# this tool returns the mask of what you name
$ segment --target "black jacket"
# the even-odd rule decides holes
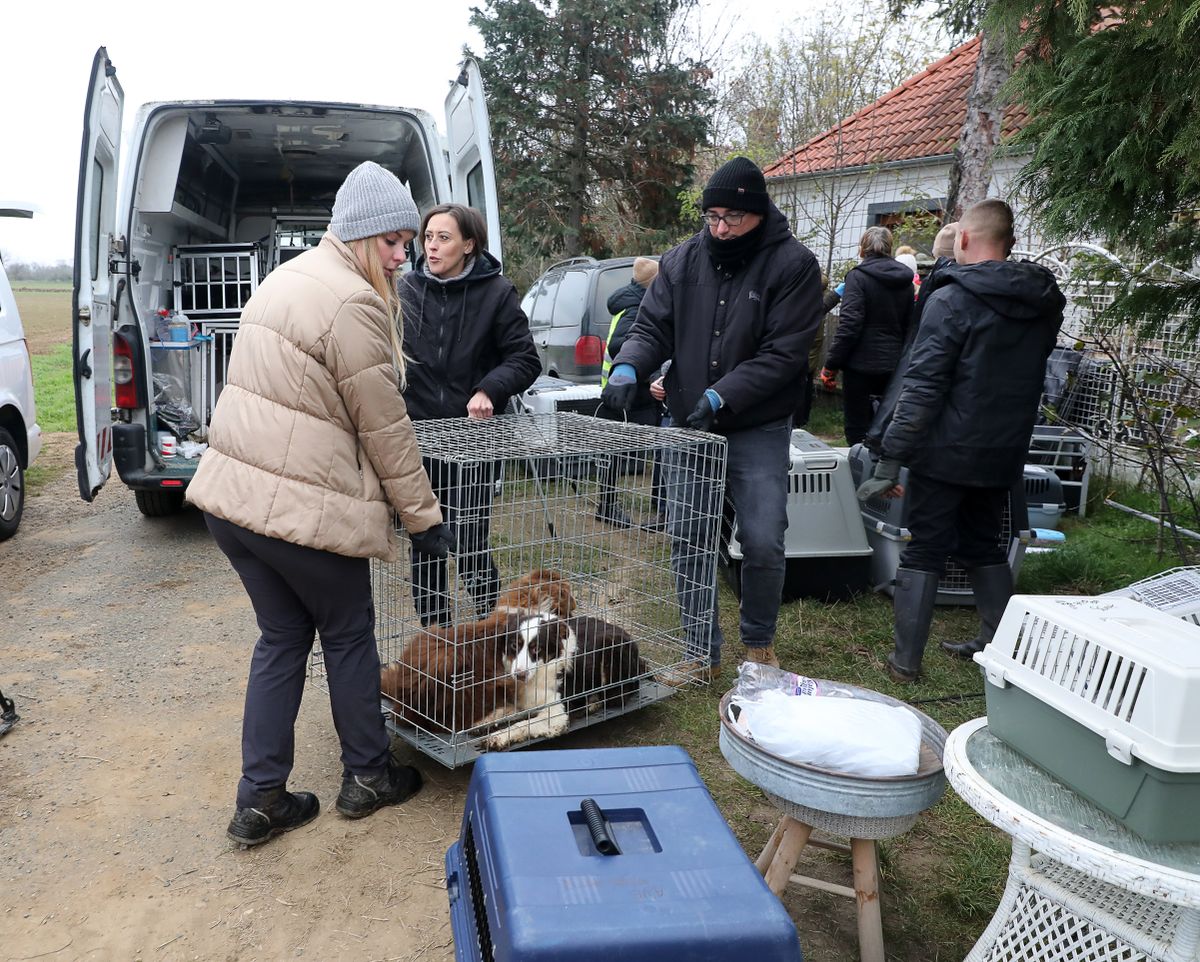
[[[832,370],[847,369],[862,373],[890,374],[898,365],[913,312],[914,302],[913,271],[890,256],[869,255],[847,274],[839,316],[839,323],[824,366]]]
[[[813,254],[792,235],[786,219],[772,204],[762,224],[761,243],[740,269],[718,269],[709,253],[706,228],[662,256],[659,272],[643,300],[635,327],[623,344],[615,361],[634,365],[640,380],[651,377],[666,359],[674,359],[665,381],[670,414],[682,426],[707,388],[717,390],[724,402],[714,424],[717,431],[734,431],[790,417],[800,398],[809,347],[822,316],[820,271]]]
[[[633,328],[639,314],[640,306],[647,289],[633,281],[614,292],[607,300],[607,309],[611,317],[619,313],[623,313],[606,345],[606,350],[610,358],[615,358]],[[656,414],[658,410],[658,402],[654,400],[649,391],[649,382],[657,376],[657,372],[653,372],[648,376],[639,378],[633,409],[649,409],[651,413]],[[656,418],[643,423],[657,423]]]
[[[967,265],[949,265],[939,273],[939,284],[927,300],[892,422],[882,442],[883,456],[899,460],[915,472],[950,483],[976,487],[1007,487],[1020,478],[1043,386],[1046,361],[1055,344],[1065,302],[1049,269],[1027,262],[988,261]]]
[[[513,284],[501,275],[499,261],[484,249],[476,257],[469,275],[444,284],[424,274],[424,258],[402,280],[400,291],[404,320],[404,351],[409,360],[404,397],[413,420],[466,416],[468,400],[480,389],[492,400],[496,415],[503,413],[511,396],[525,391],[540,374],[540,362]]]

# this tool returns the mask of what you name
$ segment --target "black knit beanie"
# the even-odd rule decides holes
[[[702,210],[717,207],[762,214],[768,213],[769,200],[764,175],[758,166],[747,157],[737,156],[725,163],[711,177],[702,194]]]

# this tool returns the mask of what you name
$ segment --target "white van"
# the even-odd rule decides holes
[[[0,260],[0,542],[15,535],[23,513],[25,490],[24,472],[38,455],[41,445],[41,430],[36,421],[36,415],[30,356],[21,321],[4,266]],[[0,216],[32,217],[32,209],[24,205],[0,204]]]
[[[243,306],[267,272],[318,241],[328,225],[336,189],[360,162],[371,159],[394,172],[410,189],[420,210],[445,202],[467,203],[485,213],[491,252],[500,257],[500,231],[486,107],[477,65],[467,60],[446,98],[446,142],[428,113],[417,109],[303,101],[198,101],[149,103],[142,107],[119,167],[123,93],[105,47],[96,53],[86,106],[77,204],[74,311],[74,357],[79,443],[75,453],[81,497],[90,502],[108,480],[113,464],[146,516],[160,516],[180,510],[219,393]]]

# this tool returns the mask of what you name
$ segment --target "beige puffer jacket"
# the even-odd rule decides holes
[[[245,307],[222,393],[213,414],[206,451],[187,490],[188,500],[209,513],[263,535],[351,557],[394,558],[390,504],[409,531],[420,532],[442,521],[441,511],[421,462],[413,430],[397,385],[385,304],[360,272],[352,250],[328,232],[318,246],[271,272]]]

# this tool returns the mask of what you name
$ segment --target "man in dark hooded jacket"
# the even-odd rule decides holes
[[[813,254],[795,239],[784,216],[770,200],[762,171],[746,157],[735,157],[715,172],[701,195],[706,228],[662,256],[659,274],[644,297],[637,322],[617,356],[602,398],[611,409],[629,409],[640,381],[648,378],[669,358],[673,362],[663,384],[674,423],[721,434],[726,438],[726,493],[736,512],[737,534],[742,548],[740,626],[748,660],[777,665],[773,644],[786,561],[784,552],[791,418],[801,395],[809,347],[822,316],[820,272]],[[667,464],[663,467],[668,495],[667,522],[672,544],[672,562],[692,676],[712,679],[718,671],[723,640],[717,621],[713,554],[700,549],[706,526],[721,506],[711,504],[716,479],[699,478],[697,465]]]
[[[945,267],[925,306],[896,409],[872,477],[859,485],[859,499],[896,495],[900,465],[908,466],[908,525],[912,538],[902,553],[894,591],[895,649],[888,657],[889,674],[898,682],[916,681],[926,644],[939,580],[948,556],[953,555],[970,575],[981,626],[978,638],[961,644],[942,643],[952,653],[968,658],[990,641],[1013,589],[1011,571],[999,542],[1003,511],[1009,491],[1022,472],[1042,390],[1046,360],[1054,348],[1065,302],[1050,271],[1040,265],[1006,260],[1014,242],[1012,210],[1000,200],[986,200],[970,208],[962,218],[955,246],[956,263]]]

